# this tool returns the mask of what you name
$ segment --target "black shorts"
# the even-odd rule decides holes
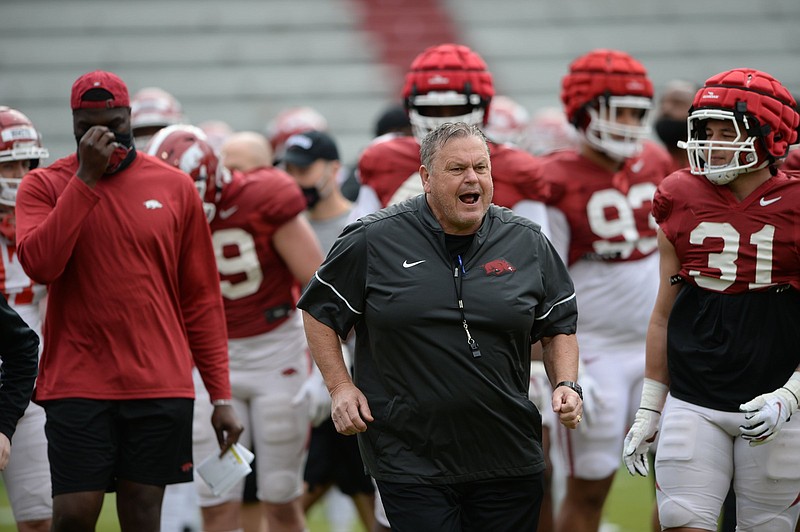
[[[309,490],[313,490],[316,486],[334,484],[345,494],[351,496],[361,493],[370,494],[374,493],[374,486],[370,477],[366,474],[359,451],[357,439],[353,436],[346,436],[338,433],[332,420],[328,419],[312,430],[309,447],[309,451],[304,474],[304,479],[308,485]]]
[[[114,491],[118,479],[153,485],[163,485],[191,481],[193,476],[192,439],[193,399],[169,398],[167,399],[117,400],[62,399],[41,402],[46,414],[45,432],[47,436],[53,495],[87,491]]]
[[[493,479],[445,485],[411,484],[377,481],[383,504],[393,532],[481,532],[489,530],[493,532],[536,532],[543,493],[543,474],[529,476]]]

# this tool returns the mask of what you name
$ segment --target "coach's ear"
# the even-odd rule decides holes
[[[422,181],[423,189],[426,194],[431,192],[429,183],[430,175],[427,169],[424,165],[421,165],[419,169],[419,174]]]

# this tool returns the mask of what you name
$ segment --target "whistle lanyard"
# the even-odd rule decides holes
[[[467,342],[468,346],[473,357],[477,358],[481,357],[479,345],[471,335],[465,313],[462,295],[463,289],[463,278],[466,274],[460,253],[457,257],[458,264],[454,264],[454,282],[459,310],[461,314],[463,327],[466,334]]]

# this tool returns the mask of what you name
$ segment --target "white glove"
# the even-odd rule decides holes
[[[585,365],[579,361],[578,374],[578,381],[582,389],[583,395],[583,410],[582,419],[590,426],[604,406],[600,391],[600,387],[598,383],[588,372]]]
[[[551,385],[545,369],[543,361],[535,360],[531,361],[530,382],[528,393],[528,397],[534,404],[541,413],[546,408],[550,408],[550,404],[552,391]]]
[[[740,411],[745,412],[745,424],[740,426],[740,432],[743,439],[748,440],[750,446],[757,446],[773,440],[784,424],[790,419],[792,414],[798,409],[800,394],[800,373],[796,370],[784,386],[770,393],[763,394],[744,404],[740,405]]]
[[[658,432],[661,414],[668,391],[667,385],[646,377],[643,384],[642,398],[633,423],[625,438],[623,448],[623,460],[628,470],[631,475],[638,474],[646,477],[649,472],[649,463],[646,455]]]
[[[311,373],[304,382],[292,400],[292,405],[296,406],[306,401],[308,405],[308,410],[310,423],[315,427],[319,425],[331,416],[331,398],[319,369],[314,364]]]

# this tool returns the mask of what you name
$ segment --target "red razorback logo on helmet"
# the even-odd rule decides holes
[[[483,265],[486,275],[490,275],[499,276],[514,272],[517,270],[514,266],[504,259],[497,259],[487,263]]]

